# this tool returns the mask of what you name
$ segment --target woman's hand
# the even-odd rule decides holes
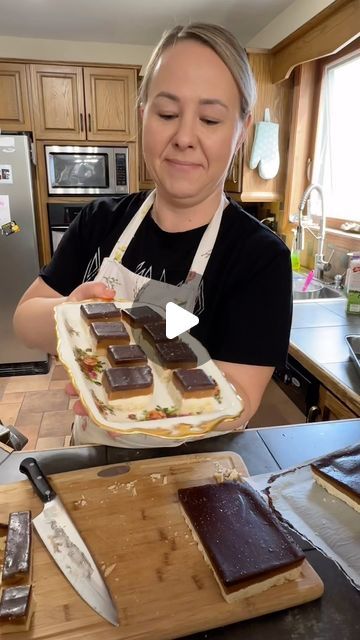
[[[17,336],[29,349],[39,349],[51,354],[56,354],[57,344],[57,339],[55,330],[54,307],[66,301],[79,302],[88,299],[98,298],[104,300],[112,300],[115,295],[115,291],[107,287],[103,282],[88,282],[80,285],[67,297],[63,296],[58,292],[47,285],[40,276],[29,287],[19,302],[14,315],[14,328]]]
[[[115,290],[108,288],[103,282],[88,282],[80,285],[75,289],[72,292],[68,297],[68,301],[77,302],[96,298],[106,300],[113,300],[115,295]],[[88,413],[79,399],[74,403],[73,410],[76,415],[87,416]],[[78,393],[72,384],[68,383],[66,386],[65,390],[68,395],[74,397],[78,396]]]
[[[68,297],[68,301],[75,302],[79,302],[90,299],[97,298],[105,300],[113,300],[115,296],[115,291],[102,282],[94,282],[90,281],[92,282],[87,282],[80,285],[75,289],[71,293]]]
[[[74,403],[73,410],[76,415],[84,416],[88,416],[88,412],[87,411],[79,399]],[[65,388],[65,392],[71,397],[75,397],[79,396],[77,391],[72,384],[73,383],[68,383]]]

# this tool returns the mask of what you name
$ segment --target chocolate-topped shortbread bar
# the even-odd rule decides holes
[[[88,303],[80,305],[80,312],[81,316],[89,326],[92,322],[99,321],[105,322],[120,321],[121,319],[121,310],[113,303]]]
[[[305,554],[291,539],[260,495],[246,482],[227,482],[220,484],[209,484],[195,487],[180,489],[178,495],[185,518],[200,549],[218,581],[222,594],[228,603],[265,591],[271,587],[299,577]]]
[[[188,369],[181,368],[171,372],[171,384],[169,384],[169,393],[173,396],[174,404],[183,413],[208,413],[218,410],[218,403],[216,397],[219,392],[219,389],[216,382],[211,378],[201,369],[192,368]]]
[[[147,357],[145,353],[139,345],[130,345],[122,346],[116,346],[112,345],[107,348],[107,357],[112,367],[123,366],[130,366],[147,365]]]
[[[173,339],[169,340],[166,335],[166,320],[161,320],[160,322],[150,323],[146,323],[143,327],[143,334],[146,339],[153,345],[162,342],[171,342],[171,343],[179,341],[177,337]]]
[[[10,514],[9,518],[5,548],[4,555],[4,560],[2,576],[2,582],[7,585],[19,583],[23,584],[29,580],[31,564],[31,511],[24,511],[22,512],[14,512]]]
[[[153,375],[150,366],[145,366],[141,367],[118,367],[105,370],[102,381],[109,400],[116,400],[135,397],[136,396],[146,396],[152,394],[153,388]]]
[[[143,306],[135,307],[123,309],[122,314],[123,319],[133,328],[142,328],[145,324],[154,322],[158,322],[163,319],[161,315],[149,307],[147,306]]]
[[[99,353],[105,354],[108,346],[113,345],[128,345],[130,342],[130,337],[124,324],[120,321],[118,322],[94,322],[90,324],[90,334],[94,348]]]
[[[337,497],[345,502],[355,510],[360,512],[360,443],[340,451],[325,456],[310,464],[313,477],[317,483],[323,487],[329,493]]]
[[[163,367],[169,369],[176,369],[180,368],[185,369],[197,367],[197,356],[189,346],[188,344],[180,340],[174,341],[163,342],[155,344],[155,350],[156,356]]]
[[[218,391],[218,387],[215,381],[211,378],[201,369],[178,369],[173,372],[173,381],[174,385],[180,392],[183,398],[198,398],[211,397],[215,396]]]
[[[32,612],[32,587],[29,585],[10,587],[2,590],[0,601],[0,635],[13,632],[27,631],[30,627]]]

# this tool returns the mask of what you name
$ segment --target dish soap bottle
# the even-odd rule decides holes
[[[360,254],[354,254],[350,261],[349,268],[347,274],[347,313],[360,315]]]
[[[292,229],[293,236],[291,252],[291,258],[292,270],[297,272],[300,271],[301,266],[300,261],[300,252],[298,248],[297,250],[296,243],[296,233],[297,233],[296,229]]]

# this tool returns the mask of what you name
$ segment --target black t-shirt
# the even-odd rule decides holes
[[[230,201],[223,214],[218,235],[202,280],[197,306],[194,312],[199,318],[199,324],[190,331],[208,350],[212,358],[229,362],[258,365],[281,366],[286,360],[291,322],[292,302],[292,276],[289,250],[279,237],[246,212],[235,201]],[[95,278],[103,259],[109,255],[121,234],[141,205],[148,193],[142,192],[123,197],[98,199],[83,208],[67,230],[50,263],[41,270],[40,274],[45,283],[62,295],[67,295],[81,283]],[[147,277],[177,285],[185,280],[206,226],[183,232],[170,233],[162,230],[148,212],[124,254],[123,263],[126,268]]]

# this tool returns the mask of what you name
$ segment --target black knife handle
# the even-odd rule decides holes
[[[28,457],[21,462],[19,468],[20,472],[26,475],[32,484],[36,492],[44,504],[52,500],[56,497],[56,493],[49,483],[46,477],[42,472],[36,460],[32,457]]]

